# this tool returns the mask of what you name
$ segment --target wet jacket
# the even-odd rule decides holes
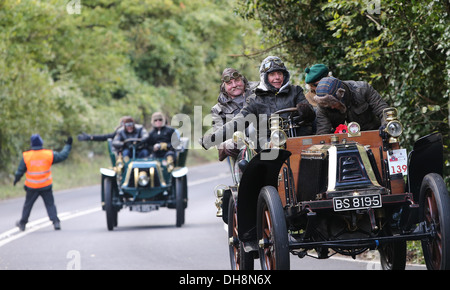
[[[334,132],[337,126],[346,122],[348,123],[354,121],[360,125],[362,131],[378,129],[385,122],[383,118],[383,110],[389,106],[381,97],[379,93],[369,84],[367,82],[359,81],[343,81],[345,92],[344,97],[342,101],[345,105],[347,109],[345,113],[341,113],[337,110],[327,108],[317,107],[316,115],[317,117],[317,134],[329,134]]]

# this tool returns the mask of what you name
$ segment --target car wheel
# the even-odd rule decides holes
[[[230,197],[229,201],[228,212],[228,231],[229,247],[230,261],[232,270],[254,270],[254,262],[252,253],[246,253],[243,248],[243,244],[240,241],[238,237],[237,218],[236,206],[234,198]]]
[[[406,265],[406,256],[407,250],[406,241],[397,241],[399,242],[388,243],[381,246],[378,250],[380,254],[380,258],[381,266],[383,270],[404,270]]]
[[[176,178],[176,187],[175,185],[176,191],[176,227],[180,227],[184,224],[185,220],[185,200],[184,195],[185,197],[184,190],[185,186],[184,185],[183,178]]]
[[[422,241],[422,247],[426,264],[428,269],[441,270],[446,270],[450,269],[450,244],[450,198],[445,183],[440,175],[435,173],[430,173],[425,176],[422,182],[420,191],[419,212],[420,221],[425,223],[426,230],[432,232],[432,237]]]
[[[113,198],[112,183],[111,179],[105,177],[104,182],[104,187],[105,207],[107,226],[108,230],[112,231],[115,226],[117,226],[118,214],[117,210],[114,208],[113,203]]]
[[[289,270],[290,266],[288,234],[284,212],[278,192],[273,186],[266,186],[261,189],[257,204],[257,237],[259,245],[259,254],[262,270]]]

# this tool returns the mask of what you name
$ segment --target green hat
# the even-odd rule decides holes
[[[323,64],[316,64],[308,68],[305,69],[306,74],[305,81],[307,84],[314,83],[318,81],[322,78],[327,76],[329,71],[328,67]]]

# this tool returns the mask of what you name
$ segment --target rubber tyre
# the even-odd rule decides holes
[[[425,176],[421,184],[419,204],[419,215],[420,221],[424,221],[427,229],[428,230],[435,233],[432,238],[422,241],[422,247],[426,264],[428,269],[437,270],[450,270],[450,264],[450,198],[445,183],[440,175],[435,173],[430,173]]]
[[[289,270],[290,268],[288,235],[283,207],[277,190],[272,186],[266,186],[261,189],[257,203],[257,237],[259,245],[259,254],[262,270]]]
[[[404,270],[406,266],[406,262],[407,246],[406,241],[396,241],[398,242],[389,243],[381,246],[378,250],[380,254],[380,258],[381,266],[383,270]]]
[[[108,231],[112,231],[117,224],[118,217],[118,213],[117,209],[114,208],[113,203],[113,196],[112,183],[111,179],[105,177],[104,182],[104,197],[105,207],[107,226]]]
[[[176,191],[176,227],[181,227],[185,222],[185,192],[184,194],[185,188],[184,183],[182,178],[176,178],[175,183],[176,181],[176,187],[175,185]]]

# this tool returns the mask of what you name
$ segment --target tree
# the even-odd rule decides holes
[[[83,131],[90,133],[108,133],[113,130],[121,116],[130,115],[148,127],[151,114],[156,110],[165,112],[169,117],[179,113],[192,114],[194,105],[203,105],[207,114],[218,97],[221,71],[228,66],[236,67],[249,76],[258,76],[253,59],[233,57],[243,54],[247,47],[258,44],[257,31],[247,22],[233,12],[233,1],[217,0],[91,0],[73,1],[61,0],[31,1],[1,0],[0,5],[0,109],[2,113],[0,120],[0,176],[10,174],[16,167],[22,151],[29,149],[29,139],[32,133],[40,133],[49,148],[60,146],[67,135],[75,136]],[[87,149],[105,152],[104,144],[84,144],[74,146],[74,155]]]

